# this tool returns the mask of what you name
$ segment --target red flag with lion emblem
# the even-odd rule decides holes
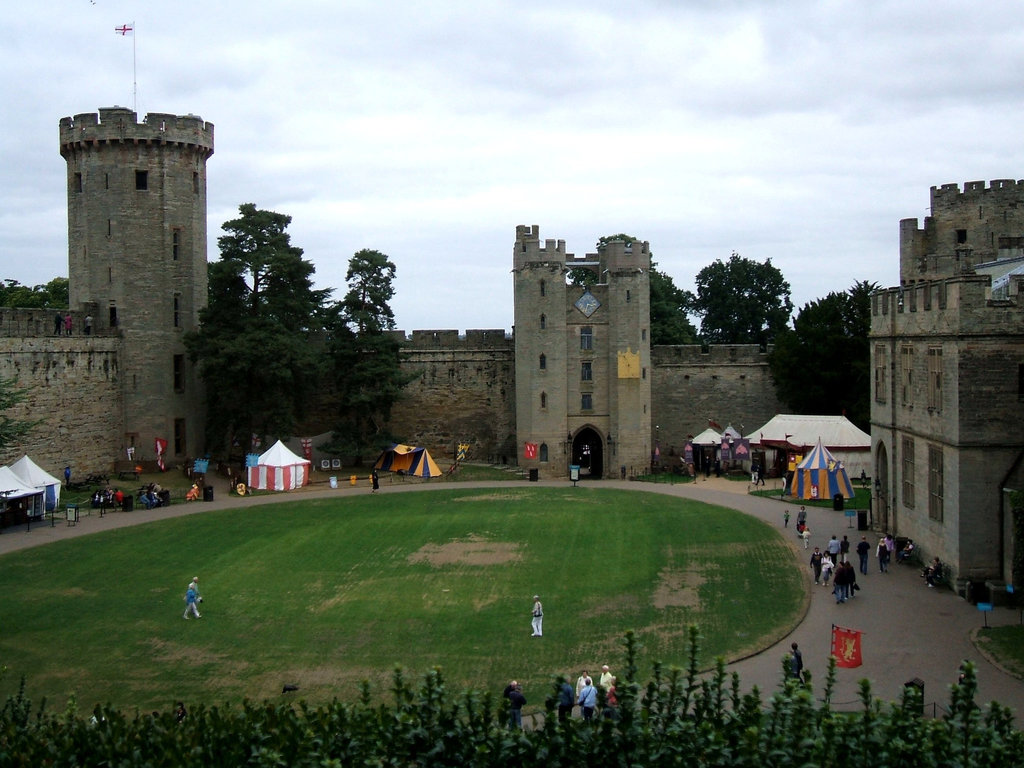
[[[861,631],[841,627],[832,624],[832,644],[831,653],[836,659],[836,666],[844,668],[854,668],[862,665],[861,645]]]

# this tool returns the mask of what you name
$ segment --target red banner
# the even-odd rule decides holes
[[[861,644],[861,632],[856,630],[832,625],[832,644],[831,653],[837,659],[836,666],[844,668],[854,668],[862,665]]]
[[[169,442],[165,439],[157,437],[154,442],[154,446],[157,457],[157,463],[161,471],[165,471],[166,469],[163,455],[166,450],[168,443]]]
[[[524,446],[524,458],[529,459],[534,459],[537,457],[538,445],[534,443],[526,442]]]

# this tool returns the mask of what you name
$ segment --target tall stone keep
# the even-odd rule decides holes
[[[136,455],[153,457],[155,438],[166,439],[169,458],[193,456],[203,449],[204,397],[197,374],[188,359],[183,341],[185,334],[197,327],[199,311],[207,302],[207,160],[214,151],[214,127],[197,116],[149,113],[140,124],[134,111],[116,106],[60,119],[60,152],[67,164],[70,307],[80,318],[90,314],[96,335],[115,333],[120,340],[119,365],[122,411],[109,416],[123,427],[124,447],[136,446]]]
[[[615,240],[600,244],[596,253],[579,258],[566,253],[564,240],[540,240],[538,226],[517,226],[514,250],[514,281],[516,424],[520,465],[542,477],[566,477],[572,465],[580,467],[581,477],[621,477],[624,468],[649,465],[651,455],[651,384],[649,280],[650,254],[648,243]],[[588,271],[592,273],[593,281],[572,278]]]

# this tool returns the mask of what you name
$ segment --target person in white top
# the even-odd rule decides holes
[[[538,595],[534,595],[534,603],[532,613],[532,621],[533,637],[538,637],[542,636],[543,610],[542,604]]]

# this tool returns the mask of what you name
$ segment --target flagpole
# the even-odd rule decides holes
[[[136,114],[136,120],[137,118],[137,89],[136,66],[136,46],[137,26],[135,20],[132,23],[133,51],[133,110]]]

